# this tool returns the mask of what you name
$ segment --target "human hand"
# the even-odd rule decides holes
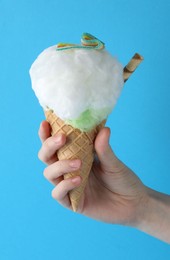
[[[138,218],[141,211],[141,207],[147,198],[146,193],[146,188],[137,176],[115,156],[109,144],[109,140],[110,132],[109,128],[103,128],[99,133],[96,138],[94,146],[95,146],[96,155],[91,172],[89,176],[88,182],[81,200],[78,210],[78,212],[95,219],[109,223],[116,223],[135,226],[138,221]],[[81,167],[81,160],[75,160],[74,161],[68,160],[58,161],[56,151],[66,143],[66,137],[63,135],[51,136],[50,134],[51,130],[49,124],[45,121],[43,121],[39,130],[39,135],[42,142],[42,146],[39,152],[39,159],[48,165],[44,171],[44,175],[55,187],[52,191],[52,197],[64,206],[71,209],[70,201],[68,196],[68,192],[81,184],[81,177],[77,177],[64,180],[63,175],[71,171],[76,170]]]

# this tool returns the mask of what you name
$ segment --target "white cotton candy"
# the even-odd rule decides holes
[[[30,74],[32,82],[32,87],[41,105],[45,109],[52,109],[62,120],[73,120],[77,118],[85,111],[89,109],[98,111],[102,109],[107,109],[107,111],[111,112],[117,100],[123,85],[123,66],[105,50],[85,49],[77,48],[73,49],[56,51],[56,46],[52,46],[42,52],[31,66],[30,70]]]

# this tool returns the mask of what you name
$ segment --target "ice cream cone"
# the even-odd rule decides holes
[[[59,133],[64,133],[67,137],[65,145],[57,151],[58,160],[71,159],[80,159],[82,164],[80,170],[68,173],[64,175],[65,179],[80,175],[82,179],[81,185],[73,190],[69,194],[70,200],[73,210],[77,211],[80,201],[82,197],[93,162],[94,156],[94,140],[100,128],[104,126],[106,119],[113,109],[123,87],[123,83],[127,81],[132,74],[143,59],[141,55],[136,53],[129,62],[124,69],[117,59],[104,50],[105,44],[94,36],[88,33],[83,33],[81,40],[81,45],[60,43],[50,47],[45,50],[39,55],[30,68],[30,74],[32,82],[32,87],[41,105],[45,111],[46,119],[50,123],[52,130],[52,135]]]
[[[68,173],[64,175],[64,179],[65,179],[77,176],[81,176],[82,180],[81,185],[70,192],[69,195],[73,211],[76,212],[87,182],[88,178],[92,165],[94,157],[94,140],[98,132],[104,125],[105,121],[102,122],[96,127],[89,132],[83,132],[78,129],[74,128],[70,125],[66,124],[66,123],[54,114],[52,110],[47,110],[45,114],[47,120],[51,126],[52,130],[52,136],[58,133],[62,133],[66,135],[67,140],[65,145],[57,151],[57,155],[59,160],[72,159],[80,159],[82,163],[80,170]]]

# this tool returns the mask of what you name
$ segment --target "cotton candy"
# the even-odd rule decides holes
[[[117,59],[111,56],[106,50],[82,49],[77,48],[59,51],[56,51],[56,46],[51,46],[42,52],[33,63],[30,69],[30,74],[32,83],[32,87],[40,103],[44,110],[52,109],[56,115],[73,126],[85,131],[89,130],[99,123],[109,115],[114,107],[122,89],[124,83],[123,78],[123,68]]]

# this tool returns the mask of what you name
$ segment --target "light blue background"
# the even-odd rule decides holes
[[[44,166],[37,158],[37,153],[40,147],[40,143],[37,133],[39,124],[44,117],[43,113],[32,91],[28,71],[36,56],[44,49],[61,41],[66,42],[79,42],[82,32],[89,32],[105,42],[107,49],[125,65],[136,51],[141,53],[146,59],[127,83],[115,109],[109,118],[108,123],[112,131],[111,144],[114,150],[121,159],[138,174],[145,184],[155,189],[170,194],[170,78],[170,72],[169,68],[170,60],[170,0],[164,0],[109,0],[63,1],[55,0],[0,0],[0,116],[1,120],[0,127],[0,252],[0,260],[42,260],[57,259],[68,260],[86,259],[151,260],[170,259],[170,246],[150,236],[131,228],[101,223],[71,212],[61,207],[51,197],[52,186],[45,180],[42,174]]]

